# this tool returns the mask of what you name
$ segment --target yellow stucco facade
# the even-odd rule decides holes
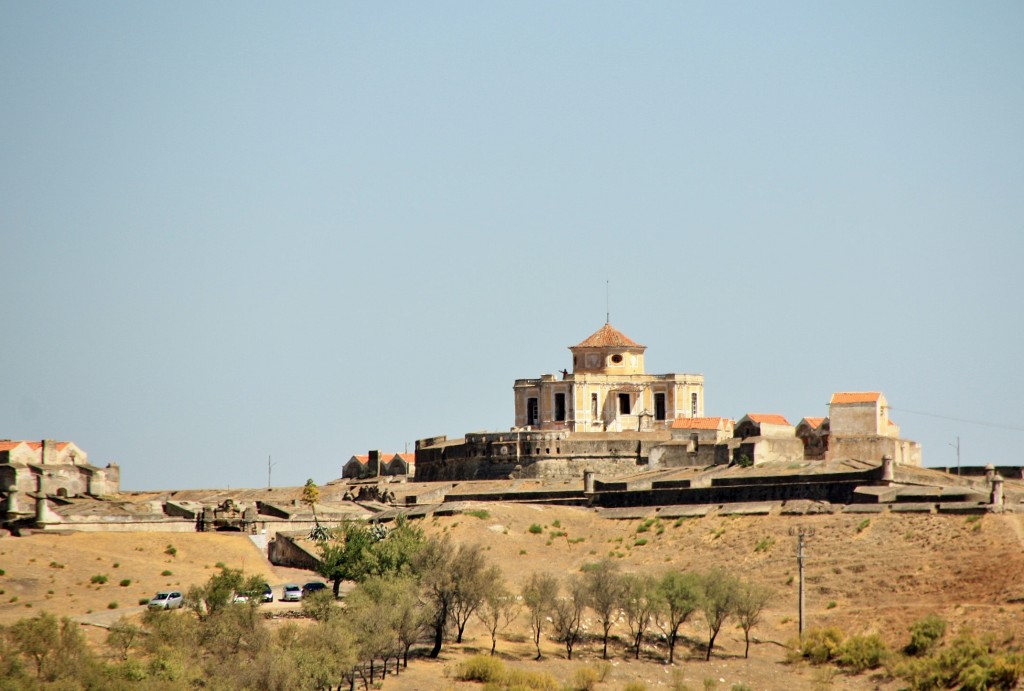
[[[676,418],[702,417],[704,413],[703,376],[698,374],[645,374],[644,353],[646,349],[606,323],[594,334],[570,349],[573,359],[573,371],[563,370],[561,375],[547,374],[535,379],[519,379],[514,384],[515,427],[542,430],[564,430],[574,432],[620,432],[668,429]]]

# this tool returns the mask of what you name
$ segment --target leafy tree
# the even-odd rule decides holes
[[[508,626],[516,617],[519,611],[519,604],[516,599],[507,588],[503,582],[496,582],[487,592],[481,605],[476,614],[477,618],[484,624],[491,636],[492,645],[490,654],[494,656],[498,631]]]
[[[373,570],[373,556],[371,552],[374,537],[365,523],[350,521],[346,521],[326,535],[326,539],[317,542],[320,559],[317,565],[317,573],[332,582],[334,597],[339,597],[340,584],[343,580],[360,581],[367,577]]]
[[[709,634],[708,646],[706,660],[710,660],[715,640],[721,628],[730,616],[735,614],[739,593],[739,588],[737,579],[723,570],[716,569],[702,576],[702,593],[700,601],[700,608],[705,618]]]
[[[106,641],[108,646],[115,650],[121,660],[127,660],[131,648],[135,646],[142,633],[142,628],[132,623],[126,617],[122,617],[110,626]]]
[[[386,672],[387,660],[399,655],[399,642],[392,618],[392,604],[388,598],[388,587],[382,578],[372,578],[361,584],[346,597],[346,620],[357,644],[359,658],[369,662],[369,683],[373,684],[376,677],[375,661],[379,658],[385,663],[382,677]]]
[[[412,573],[415,561],[426,540],[421,528],[409,521],[407,517],[400,515],[385,538],[372,544],[371,551],[373,555],[372,572],[379,576],[399,575]]]
[[[501,581],[501,569],[495,565],[487,566],[482,549],[479,545],[460,546],[452,567],[455,571],[456,593],[452,605],[452,617],[457,630],[456,642],[461,644],[466,625],[473,613],[477,610],[492,587]]]
[[[301,608],[303,613],[318,621],[325,621],[338,615],[341,611],[332,593],[326,589],[322,589],[303,597],[301,601]]]
[[[645,633],[661,607],[661,602],[657,587],[657,583],[652,577],[645,575],[627,574],[622,577],[623,594],[622,604],[633,642],[635,651],[635,658],[639,660],[643,637]]]
[[[242,571],[222,566],[221,572],[210,577],[205,585],[190,587],[185,596],[185,603],[203,619],[213,615],[230,604],[236,594],[246,596],[251,606],[255,606],[264,592],[265,586],[264,579],[260,576],[244,577]]]
[[[452,608],[458,594],[458,585],[455,572],[451,567],[456,558],[456,550],[447,536],[441,539],[434,538],[428,539],[417,556],[415,570],[419,575],[429,610],[428,622],[433,634],[433,646],[428,656],[435,659],[441,651]]]
[[[320,500],[320,489],[310,477],[306,482],[302,490],[300,501],[310,507],[313,514],[315,526],[310,535],[310,539],[318,541],[323,540],[326,536],[326,531],[320,524],[316,512],[316,505]]]
[[[79,628],[79,624],[64,616],[59,620],[51,614],[43,612],[35,617],[19,620],[6,629],[7,638],[13,652],[30,660],[34,664],[37,681],[52,682],[62,679],[76,679],[91,675],[96,662],[86,645],[84,637]]]
[[[584,577],[587,594],[588,604],[594,611],[602,627],[603,659],[607,659],[607,647],[610,630],[617,618],[618,610],[622,600],[623,591],[622,580],[619,573],[617,564],[608,559],[604,559],[596,564],[591,565],[584,570]]]
[[[701,580],[697,574],[690,572],[669,571],[665,573],[658,583],[659,596],[664,605],[656,619],[657,625],[667,635],[669,646],[669,663],[674,662],[674,651],[678,638],[679,629],[699,606],[701,595]]]
[[[7,629],[8,638],[13,649],[34,663],[37,678],[42,679],[44,665],[58,648],[60,634],[57,618],[47,612],[43,612],[38,615],[29,619],[23,619],[16,622]]]
[[[537,651],[537,660],[541,659],[540,641],[543,628],[558,596],[559,586],[557,579],[550,574],[538,573],[533,573],[522,589],[522,598],[529,614],[531,630]]]
[[[587,595],[586,586],[578,574],[571,574],[567,581],[567,592],[565,596],[556,598],[553,602],[553,624],[556,635],[565,645],[568,659],[572,660],[572,654],[575,644],[582,638],[583,614],[586,608]]]
[[[358,670],[357,648],[349,626],[343,618],[333,618],[303,629],[297,633],[292,632],[280,634],[291,638],[289,649],[296,659],[297,673],[301,682],[297,687],[329,691],[337,685],[339,689],[344,681],[354,691]]]
[[[759,624],[764,610],[773,595],[772,591],[759,584],[749,581],[742,581],[738,587],[738,593],[735,605],[735,614],[737,618],[739,627],[744,631],[745,641],[745,658],[749,657],[750,631]]]

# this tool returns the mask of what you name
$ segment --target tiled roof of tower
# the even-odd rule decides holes
[[[748,414],[746,417],[759,424],[791,425],[784,416],[777,414],[755,414]]]
[[[729,418],[715,417],[697,417],[693,418],[676,418],[672,424],[672,429],[710,429],[714,430],[718,429],[720,425],[726,422],[731,422]]]
[[[806,422],[814,429],[816,429],[820,427],[825,419],[824,417],[806,417],[802,420]]]
[[[601,328],[582,342],[572,347],[577,348],[623,347],[627,347],[644,349],[646,347],[637,343],[606,322]]]
[[[870,403],[878,401],[881,395],[879,392],[838,392],[833,394],[830,404],[855,403]]]

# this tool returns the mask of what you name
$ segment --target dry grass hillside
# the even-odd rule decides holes
[[[707,517],[655,522],[604,519],[583,508],[480,503],[479,513],[425,519],[422,524],[428,533],[481,544],[514,590],[535,569],[562,575],[609,556],[629,572],[722,567],[769,585],[778,593],[760,627],[749,660],[743,660],[742,632],[728,624],[719,638],[712,662],[704,662],[698,643],[705,636],[698,616],[684,628],[689,645],[674,672],[660,663],[664,650],[653,644],[641,662],[631,661],[623,642],[616,644],[611,676],[600,688],[619,689],[629,680],[642,679],[652,688],[671,683],[675,674],[691,688],[700,688],[711,678],[723,689],[741,681],[757,689],[810,689],[829,685],[821,670],[783,664],[786,643],[797,634],[797,590],[794,526],[814,530],[806,542],[807,614],[809,627],[836,626],[849,633],[879,632],[895,647],[906,643],[908,625],[931,612],[950,620],[953,633],[964,628],[1021,636],[1024,595],[1024,517],[1012,514],[975,517],[913,514]],[[304,575],[270,566],[247,538],[238,534],[57,534],[0,539],[0,624],[44,610],[73,617],[106,610],[112,601],[123,611],[159,589],[178,588],[205,581],[218,563],[265,575],[272,584],[301,579]],[[499,641],[498,650],[509,664],[545,670],[567,680],[578,666],[596,663],[600,645],[588,640],[577,651],[579,660],[567,663],[559,643],[544,641],[545,661],[534,663],[525,619],[519,620]],[[483,629],[471,626],[463,646],[448,645],[439,661],[416,660],[405,675],[387,678],[385,689],[475,688],[445,676],[462,657],[490,647]],[[863,676],[831,681],[836,688],[896,688],[900,685]],[[106,584],[90,583],[93,575],[107,575]],[[612,631],[626,637],[626,625]]]

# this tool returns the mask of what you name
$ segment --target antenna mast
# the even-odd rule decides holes
[[[609,284],[610,280],[606,279],[606,324],[610,323],[610,317],[609,296]]]

